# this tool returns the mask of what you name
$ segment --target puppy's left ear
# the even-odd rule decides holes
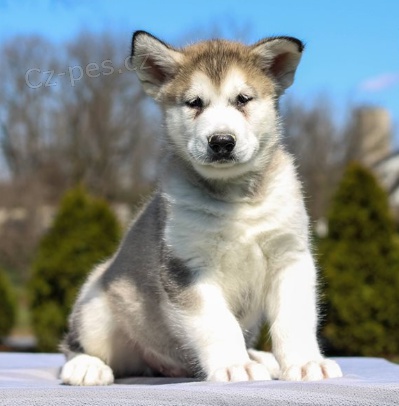
[[[258,62],[265,73],[273,77],[278,87],[279,94],[283,93],[285,89],[289,87],[293,83],[296,70],[301,58],[304,47],[303,43],[298,39],[291,37],[271,37],[260,41],[252,46],[251,53],[257,56]]]

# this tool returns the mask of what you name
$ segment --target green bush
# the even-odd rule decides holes
[[[7,276],[4,271],[0,268],[0,338],[8,335],[14,325],[16,318],[16,297],[11,284]]]
[[[94,265],[101,262],[113,253],[120,237],[120,227],[115,216],[110,209],[106,202],[91,197],[80,187],[68,192],[62,200],[59,209],[52,226],[40,242],[37,255],[33,265],[33,272],[29,287],[31,302],[31,312],[32,326],[38,342],[38,349],[42,351],[56,351],[59,342],[67,327],[67,318],[77,294],[78,290],[88,273]]]
[[[394,224],[390,212],[386,193],[378,184],[372,173],[358,164],[352,164],[347,169],[333,199],[328,218],[329,230],[328,237],[320,243],[320,259],[321,267],[324,272],[326,285],[327,315],[323,333],[336,355],[344,355],[387,356],[399,353],[399,264]]]

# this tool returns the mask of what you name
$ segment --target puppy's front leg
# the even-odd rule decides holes
[[[270,380],[271,376],[266,366],[251,360],[247,352],[243,335],[240,327],[235,317],[230,311],[221,291],[217,286],[209,284],[199,284],[193,293],[197,305],[193,308],[178,311],[179,326],[190,349],[194,351],[199,362],[206,375],[206,379],[212,381],[237,381],[260,380]]]
[[[303,251],[292,256],[286,261],[281,261],[280,264],[289,264],[276,270],[271,283],[267,298],[266,309],[271,327],[271,334],[273,346],[273,352],[281,368],[281,379],[290,380],[315,380],[343,376],[339,367],[334,361],[324,359],[320,352],[316,336],[317,321],[316,298],[316,272],[312,256],[309,251]]]

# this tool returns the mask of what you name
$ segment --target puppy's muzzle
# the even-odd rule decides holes
[[[215,134],[208,138],[208,144],[212,152],[214,160],[220,160],[229,159],[232,157],[232,153],[234,149],[236,144],[236,140],[234,135],[228,134]]]

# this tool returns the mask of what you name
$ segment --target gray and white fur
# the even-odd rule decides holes
[[[282,147],[278,98],[292,82],[304,47],[299,40],[289,37],[267,38],[251,46],[221,40],[205,41],[180,49],[169,46],[146,32],[138,31],[133,36],[132,63],[146,92],[161,105],[165,117],[166,139],[165,163],[156,193],[134,221],[115,255],[93,271],[82,288],[69,320],[69,330],[62,345],[67,361],[60,375],[64,383],[74,385],[103,385],[112,383],[115,377],[138,375],[161,375],[175,377],[196,377],[213,381],[240,381],[278,378],[288,380],[313,380],[342,376],[338,364],[322,357],[317,341],[316,273],[308,236],[308,219],[292,158]],[[265,320],[269,323],[274,355],[251,349]]]

